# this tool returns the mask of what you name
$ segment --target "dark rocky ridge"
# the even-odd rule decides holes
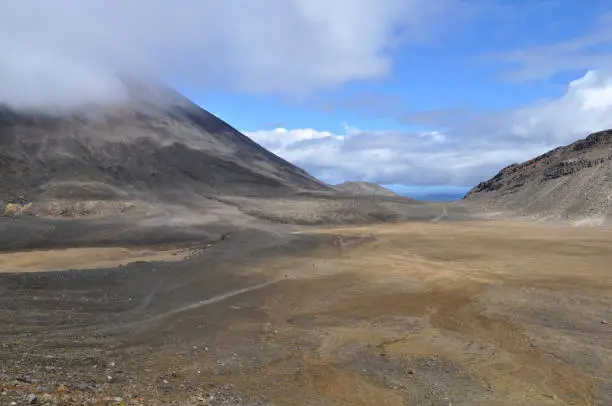
[[[517,214],[551,218],[578,220],[590,220],[601,223],[612,215],[612,129],[594,133],[583,139],[566,146],[556,148],[538,157],[519,164],[513,164],[503,169],[491,179],[476,186],[464,197],[465,201]]]

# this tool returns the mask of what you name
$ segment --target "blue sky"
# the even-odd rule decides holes
[[[391,64],[390,70],[384,75],[341,83],[306,95],[277,92],[204,91],[187,88],[181,89],[199,103],[264,145],[327,181],[366,180],[387,184],[398,191],[419,196],[439,192],[459,195],[478,182],[489,178],[505,165],[530,158],[534,155],[584,136],[590,131],[612,124],[600,119],[601,113],[591,117],[577,115],[576,122],[554,134],[560,124],[527,125],[523,132],[513,133],[512,126],[520,122],[522,110],[535,116],[522,119],[528,123],[538,121],[537,113],[542,103],[556,103],[560,113],[569,106],[563,106],[571,82],[581,78],[591,69],[606,78],[608,67],[603,61],[612,56],[612,41],[605,23],[612,10],[612,3],[608,1],[579,2],[574,0],[533,1],[446,1],[431,19],[433,27],[416,40],[406,37],[384,54]],[[363,155],[349,153],[366,150],[357,147],[329,158],[356,162],[328,162],[324,159],[311,161],[312,153],[300,154],[300,143],[305,151],[311,147],[297,132],[305,130],[379,140],[381,149],[413,151],[402,165],[394,170],[359,168],[360,164],[399,166],[402,157],[366,160]],[[410,160],[418,160],[418,153],[429,154],[437,149],[460,154],[462,149],[455,146],[462,143],[480,144],[474,154],[464,154],[472,163],[445,161],[444,154],[428,161],[429,165],[410,165]],[[420,132],[439,132],[448,138],[448,142],[427,147],[429,141],[415,136]],[[269,134],[277,128],[285,129],[286,147],[280,147],[275,141],[279,134]],[[542,112],[546,120],[555,120],[555,113]],[[483,159],[489,144],[492,157]],[[585,60],[574,64],[570,60],[578,56]],[[497,136],[507,145],[495,145]],[[580,108],[581,99],[570,105]],[[429,176],[428,171],[437,172],[440,176]],[[588,59],[601,53],[603,58]],[[465,174],[446,173],[451,170]],[[569,51],[556,50],[565,46]],[[570,61],[557,60],[557,56]]]
[[[0,18],[0,100],[17,106],[53,101],[61,94],[65,103],[111,97],[118,86],[109,72],[126,71],[154,76],[170,84],[265,147],[330,183],[348,180],[365,180],[387,185],[409,194],[451,193],[456,195],[492,176],[507,164],[524,160],[584,136],[590,132],[612,127],[612,3],[608,0],[358,0],[183,0],[180,7],[162,0],[102,1],[57,0],[52,7],[36,0],[8,3]]]
[[[363,110],[350,105],[346,100],[375,95],[382,99],[387,98],[398,112],[470,107],[485,110],[519,107],[545,98],[561,96],[568,83],[584,74],[587,68],[581,68],[540,80],[519,82],[503,80],[500,76],[510,68],[510,64],[498,62],[488,56],[499,52],[516,50],[568,40],[585,34],[591,24],[607,11],[612,11],[612,3],[605,1],[580,2],[575,0],[543,1],[531,0],[498,2],[498,10],[492,2],[471,2],[476,8],[479,3],[488,4],[490,11],[477,12],[467,21],[438,33],[432,32],[424,43],[405,43],[387,54],[394,66],[387,76],[370,80],[351,81],[331,90],[323,90],[301,102],[291,100],[287,95],[208,91],[186,87],[181,89],[205,107],[221,115],[237,127],[249,131],[276,125],[289,128],[316,128],[342,132],[344,121],[360,128],[369,128],[384,125],[399,125],[392,112],[380,112]],[[328,104],[336,108],[325,109]]]

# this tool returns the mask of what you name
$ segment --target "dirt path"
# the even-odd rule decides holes
[[[445,218],[448,214],[447,206],[445,204],[442,209],[442,213],[438,216],[436,218],[432,219],[432,222],[437,222]]]
[[[181,313],[186,312],[227,300],[243,294],[263,289],[281,281],[279,280],[271,280],[263,283],[223,293],[210,298],[206,299],[178,308],[173,309],[155,316],[154,319],[157,320],[177,315]]]

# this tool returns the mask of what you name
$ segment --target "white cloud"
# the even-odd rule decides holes
[[[186,0],[178,2],[159,0],[58,0],[51,2],[40,0],[3,1],[0,14],[0,101],[21,105],[63,102],[68,104],[79,96],[91,99],[117,97],[117,83],[112,75],[115,71],[144,72],[171,81],[179,79],[182,85],[264,92],[296,92],[313,91],[355,80],[375,78],[386,75],[392,67],[388,51],[399,38],[423,39],[438,17],[448,11],[456,0],[431,1],[427,0]]]
[[[269,149],[274,149],[279,150],[290,146],[298,141],[307,140],[319,139],[331,137],[338,137],[327,131],[319,131],[312,129],[304,129],[288,130],[284,128],[277,128],[272,130],[268,130],[249,132],[249,137],[258,143],[265,146]]]
[[[275,153],[304,168],[327,182],[336,183],[346,180],[365,180],[388,184],[450,184],[462,181],[452,168],[467,168],[474,156],[461,155],[456,153],[445,137],[437,133],[405,133],[394,131],[366,131],[347,126],[348,130],[344,135],[310,129],[280,130],[245,132],[248,136]],[[442,167],[443,160],[447,162],[448,166]],[[279,143],[279,135],[283,139]]]
[[[544,102],[520,109],[506,112],[495,117],[495,121],[477,119],[457,122],[447,133],[429,132],[375,131],[363,130],[344,124],[345,134],[338,134],[310,129],[281,129],[246,133],[267,148],[330,183],[338,183],[345,180],[365,180],[383,184],[410,185],[446,185],[471,186],[492,176],[503,167],[509,164],[530,159],[557,146],[570,143],[595,131],[612,128],[612,73],[591,71],[581,78],[570,83],[565,94],[561,98]]]
[[[265,131],[245,132],[265,147],[282,157],[309,171],[314,175],[330,183],[337,183],[347,180],[364,180],[384,184],[417,185],[455,185],[468,186],[478,183],[482,178],[490,175],[509,163],[529,158],[546,151],[546,147],[526,143],[500,146],[496,146],[495,142],[485,143],[468,141],[464,143],[457,139],[441,134],[388,131],[363,131],[351,134],[331,134],[325,131],[318,132],[318,135],[306,140],[301,136],[305,132],[312,134],[316,130],[307,129],[286,130],[282,143],[275,142],[276,132],[272,129],[267,136]]]
[[[569,83],[566,93],[560,99],[543,102],[530,107],[518,110],[509,115],[509,119],[514,123],[510,131],[515,135],[526,138],[539,139],[553,145],[568,143],[589,133],[604,129],[612,128],[612,72],[596,71],[589,71],[582,77]]]
[[[85,62],[77,63],[57,55],[47,54],[42,51],[31,52],[22,50],[11,52],[3,52],[0,48],[0,103],[6,103],[16,108],[35,108],[57,106],[72,106],[85,103],[98,102],[114,102],[125,97],[123,85],[117,77],[99,66],[91,65]]]

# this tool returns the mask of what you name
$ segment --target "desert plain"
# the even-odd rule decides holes
[[[603,227],[574,227],[558,224],[497,220],[435,220],[422,220],[354,226],[276,226],[266,229],[243,228],[216,242],[186,247],[159,245],[145,247],[113,246],[9,251],[0,255],[0,404],[179,405],[560,405],[612,405],[612,290],[612,229]]]

